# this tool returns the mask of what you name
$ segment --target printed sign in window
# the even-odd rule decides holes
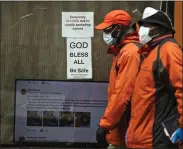
[[[67,38],[67,79],[92,79],[92,62],[91,45],[91,38]]]
[[[94,13],[92,12],[62,12],[62,37],[93,37],[94,35]]]

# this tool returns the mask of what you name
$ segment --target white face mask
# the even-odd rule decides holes
[[[152,36],[151,38],[149,35],[150,28],[148,27],[141,26],[139,30],[139,39],[140,41],[143,45],[147,43],[152,40]]]
[[[103,38],[106,43],[106,44],[110,45],[114,45],[116,43],[116,39],[112,37],[112,34],[111,33],[107,34],[104,32],[103,33]]]

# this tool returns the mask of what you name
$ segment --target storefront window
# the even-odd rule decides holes
[[[93,27],[102,21],[105,14],[114,9],[122,9],[130,13],[134,23],[141,18],[144,8],[148,6],[160,9],[162,4],[161,1],[142,1],[144,2],[137,1],[133,2],[117,1],[114,2],[110,1],[60,1],[54,2],[50,1],[40,2],[36,1],[22,2],[11,2],[7,1],[5,2],[0,2],[1,10],[1,35],[0,39],[1,51],[0,57],[1,65],[0,69],[1,77],[1,87],[0,94],[1,92],[0,109],[0,140],[1,144],[13,144],[15,132],[14,120],[16,119],[15,110],[14,112],[15,106],[26,109],[26,105],[16,105],[16,85],[15,80],[20,79],[33,81],[38,80],[68,80],[68,73],[67,69],[68,65],[67,52],[67,38],[62,36],[62,12],[72,12],[74,16],[75,12],[82,12],[84,14],[88,12],[92,12],[94,21]],[[59,123],[57,123],[57,115],[60,119],[60,126],[74,127],[74,121],[78,122],[77,123],[76,127],[83,127],[83,130],[91,126],[90,113],[79,111],[74,114],[65,112],[56,114],[54,111],[48,112],[30,111],[24,110],[25,113],[19,113],[22,119],[27,119],[27,126],[31,126],[31,131],[39,131],[33,128],[40,127],[40,134],[45,130],[44,127],[48,128],[47,126],[59,127]],[[90,52],[91,59],[87,62],[91,64],[91,71],[88,79],[82,79],[82,81],[99,82],[107,82],[109,78],[109,72],[110,70],[112,57],[107,54],[107,47],[104,43],[102,38],[102,33],[93,29],[94,33],[94,37],[89,37],[88,44],[91,40],[91,54]],[[25,94],[25,100],[29,100],[26,94],[26,90],[21,90],[22,96]],[[78,136],[73,136],[71,139],[73,143]],[[34,132],[29,132],[29,128],[27,128],[27,134],[30,134]],[[70,119],[66,123],[65,118]],[[77,63],[81,63],[84,61],[77,61]],[[83,122],[81,125],[80,123],[81,118]],[[67,135],[65,134],[59,134],[56,136],[63,135]],[[49,137],[48,138],[47,142],[49,142]],[[56,137],[55,140],[59,140]],[[162,8],[165,7],[163,4]]]

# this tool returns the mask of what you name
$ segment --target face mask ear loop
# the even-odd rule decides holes
[[[118,33],[116,37],[116,39],[119,37],[121,29],[122,29],[122,26],[120,25],[118,25],[120,28]]]
[[[112,34],[116,28],[116,26],[111,32],[107,33],[106,34],[103,30],[103,34],[108,35],[109,34],[113,35]]]
[[[161,32],[157,34],[152,36],[151,38],[153,39],[151,41],[156,37],[159,36],[159,35],[164,33],[165,32]],[[158,27],[155,27],[150,30],[152,30]]]
[[[156,37],[161,34],[159,33],[151,37],[152,38],[149,42],[145,43],[147,44],[153,41],[155,37]]]
[[[161,34],[159,33],[150,37],[152,38],[151,41],[156,37]],[[149,36],[150,31],[151,31],[157,28],[158,27],[155,27],[151,28],[148,34]],[[149,40],[149,42],[150,42],[150,41]]]
[[[111,36],[112,34],[115,30],[117,26],[116,24],[115,28],[110,32]]]
[[[152,40],[156,37],[160,35],[160,33],[159,33],[155,35],[154,35],[150,38],[152,38]]]
[[[118,39],[120,35],[122,31],[122,25],[118,25],[120,29],[119,30],[118,35],[117,33],[116,39],[117,39]],[[124,38],[125,34],[121,37],[121,39],[120,40]],[[116,40],[116,44],[117,44],[117,42],[118,40]]]

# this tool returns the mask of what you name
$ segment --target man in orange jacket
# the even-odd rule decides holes
[[[183,65],[182,50],[176,42],[173,36],[175,32],[171,21],[167,14],[163,12],[150,7],[147,7],[144,11],[142,20],[139,21],[140,28],[139,31],[139,36],[140,42],[145,45],[139,51],[139,53],[143,54],[147,57],[143,60],[135,85],[134,90],[131,101],[131,117],[129,127],[127,131],[127,138],[126,143],[129,148],[155,148],[157,149],[178,148],[178,141],[183,141],[183,78],[182,74],[183,70]]]
[[[117,149],[125,146],[125,134],[128,126],[127,115],[126,109],[131,97],[134,86],[135,81],[137,76],[140,62],[140,58],[138,52],[139,48],[141,45],[139,42],[138,35],[135,24],[131,27],[131,19],[130,15],[126,12],[122,10],[113,10],[106,15],[103,22],[95,27],[95,28],[99,30],[103,30],[103,38],[106,43],[109,47],[108,54],[113,54],[113,60],[110,75],[108,91],[108,104],[105,111],[104,115],[100,121],[99,127],[96,133],[96,139],[99,144],[105,144],[105,143],[109,144],[108,149]]]

